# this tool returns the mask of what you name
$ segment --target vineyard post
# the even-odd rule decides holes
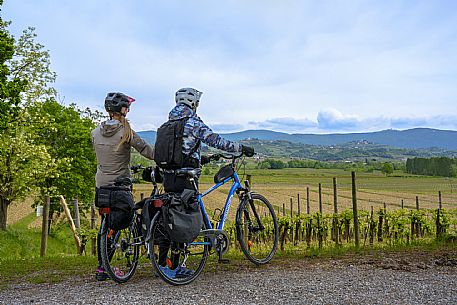
[[[307,214],[310,214],[310,191],[308,186],[307,189]]]
[[[320,182],[319,185],[319,211],[322,215],[323,210],[322,212],[323,209],[322,204],[322,186]]]
[[[95,229],[96,223],[96,216],[95,207],[95,203],[92,203],[91,208],[91,228],[92,230]],[[91,254],[95,256],[96,254],[96,239],[97,238],[93,237],[91,239]]]
[[[420,209],[419,202],[419,198],[420,197],[416,196],[416,210],[419,210]]]
[[[49,225],[48,218],[49,220],[50,201],[50,197],[46,196],[44,203],[43,212],[42,228],[41,247],[40,252],[40,256],[43,257],[46,255],[47,242],[48,238],[48,231]]]
[[[294,199],[290,198],[290,217],[292,221],[293,215],[293,200]]]
[[[441,217],[442,201],[441,192],[440,190],[438,194],[439,196],[439,206],[437,210],[436,225],[436,237],[439,238],[442,234],[442,229],[440,215]]]
[[[335,176],[333,179],[334,201],[334,213],[337,214],[338,212],[338,201],[337,196],[338,198],[337,191],[337,181]]]
[[[297,215],[300,215],[301,214],[300,201],[300,195],[301,194],[297,193],[297,200],[298,208]]]
[[[438,192],[439,200],[439,209],[442,209],[442,196],[441,191]]]
[[[404,201],[402,198],[401,203],[401,208],[404,209]]]
[[[337,191],[337,180],[335,176],[333,179],[333,184],[334,206],[334,210],[333,229],[335,242],[338,246],[339,242],[339,235],[338,216],[337,218],[338,210],[338,201],[337,196],[338,198]]]
[[[352,180],[352,193],[353,209],[354,227],[355,241],[355,245],[358,249],[359,245],[359,225],[358,218],[357,203],[356,184],[356,176],[354,171],[351,172]]]
[[[75,227],[78,229],[80,229],[80,218],[79,205],[78,198],[77,198],[73,201],[75,213]]]
[[[374,209],[372,205],[371,208],[370,222],[369,229],[369,241],[370,245],[373,245],[374,241],[375,226],[374,217]]]
[[[387,207],[386,202],[383,203],[384,209],[384,213],[386,213],[387,209]]]
[[[283,216],[285,216],[285,203],[283,203]]]

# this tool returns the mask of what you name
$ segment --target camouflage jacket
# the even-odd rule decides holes
[[[209,146],[229,152],[241,152],[241,144],[224,139],[219,135],[211,130],[191,108],[184,104],[178,104],[169,112],[169,120],[178,120],[187,117],[188,119],[185,124],[183,133],[184,135],[182,152],[187,155],[193,151],[200,141]],[[192,153],[191,157],[200,161],[201,157],[201,145],[196,151]]]

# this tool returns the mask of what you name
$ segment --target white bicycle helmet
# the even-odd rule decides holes
[[[185,104],[189,106],[194,110],[198,107],[200,98],[202,94],[203,93],[193,88],[182,88],[177,91],[175,95],[175,100],[177,104],[181,103]]]

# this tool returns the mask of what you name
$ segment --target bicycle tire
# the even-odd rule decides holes
[[[137,217],[136,214],[130,225],[125,229],[117,231],[112,230],[107,226],[106,218],[102,223],[102,227],[100,243],[100,249],[103,267],[110,278],[118,283],[125,283],[134,275],[138,262],[140,242],[140,235],[138,231]]]
[[[237,213],[236,223],[238,240],[242,251],[248,260],[257,265],[267,264],[272,259],[276,252],[278,244],[278,225],[276,216],[273,207],[266,198],[261,195],[256,193],[251,194],[252,201],[246,198],[241,200]],[[259,219],[262,225],[259,225]]]
[[[176,247],[177,243],[173,243],[169,238],[163,227],[162,212],[157,212],[151,223],[151,231],[149,243],[149,247],[150,259],[157,275],[167,283],[176,286],[189,284],[195,280],[201,273],[206,263],[209,253],[209,239],[201,235],[199,235],[191,244],[181,244]],[[192,274],[187,276],[177,278],[163,270],[167,268],[167,266],[171,273],[175,270],[177,266],[181,266],[183,259],[183,251],[188,251],[191,253],[188,258],[185,267],[193,272]],[[164,266],[163,260],[166,256],[166,266]],[[165,247],[167,253],[162,252]],[[158,249],[162,246],[162,250]],[[163,246],[164,244],[169,246]]]

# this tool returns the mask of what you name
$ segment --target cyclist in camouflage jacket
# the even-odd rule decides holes
[[[188,118],[185,124],[183,134],[183,146],[182,150],[183,154],[187,155],[191,154],[191,158],[196,161],[195,163],[199,165],[207,163],[207,159],[201,156],[201,147],[200,142],[212,147],[229,152],[242,152],[249,156],[254,155],[254,149],[250,147],[242,145],[242,144],[224,139],[219,135],[211,130],[196,113],[196,112],[202,92],[192,88],[184,88],[177,91],[175,96],[176,106],[169,112],[169,120],[175,120],[183,118]],[[170,183],[164,182],[165,188],[167,189]],[[172,191],[179,191],[175,189]]]

